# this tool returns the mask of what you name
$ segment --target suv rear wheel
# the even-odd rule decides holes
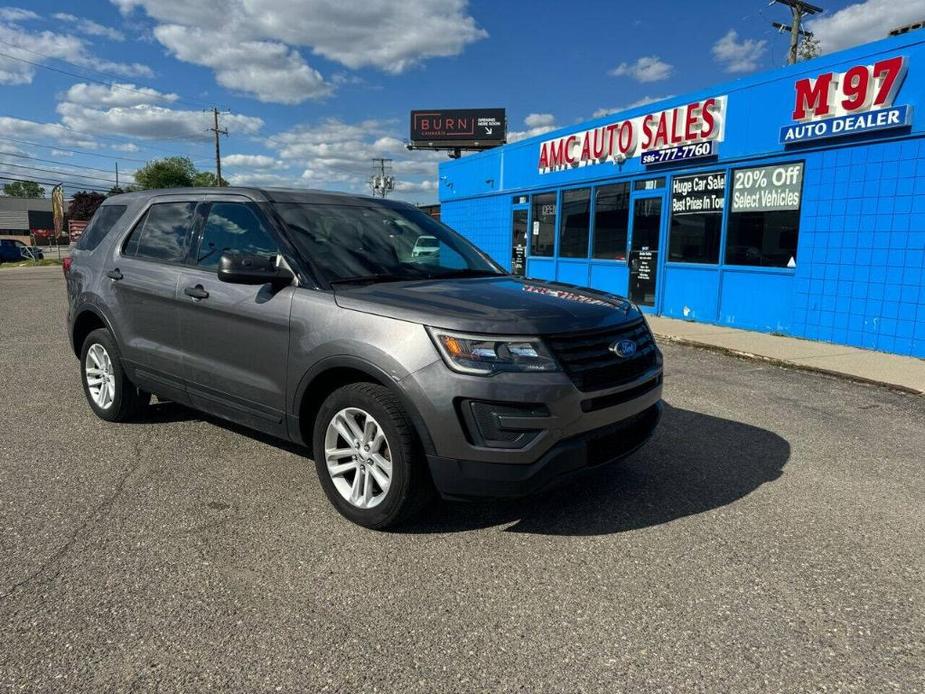
[[[324,401],[316,418],[313,435],[315,464],[320,481],[328,498],[341,514],[350,520],[366,527],[377,529],[389,527],[409,518],[419,511],[430,497],[430,484],[421,459],[420,448],[415,432],[398,398],[384,386],[368,383],[354,383],[338,389]]]
[[[150,402],[150,395],[138,389],[129,380],[124,371],[117,345],[107,329],[96,329],[88,334],[81,348],[81,372],[83,388],[89,405],[96,415],[104,420],[113,422],[126,421],[138,415],[142,408]]]

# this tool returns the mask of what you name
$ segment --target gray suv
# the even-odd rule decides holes
[[[95,215],[66,263],[69,333],[90,408],[105,421],[122,421],[141,415],[152,394],[311,448],[322,487],[340,514],[361,525],[380,529],[410,517],[437,491],[443,498],[508,497],[533,493],[574,472],[620,458],[646,442],[661,413],[662,359],[640,310],[624,298],[575,286],[515,278],[461,236],[411,205],[386,200],[314,191],[213,188],[138,192],[108,198]]]

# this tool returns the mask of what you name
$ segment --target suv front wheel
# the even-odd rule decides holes
[[[381,529],[394,525],[413,516],[428,501],[430,488],[415,431],[397,397],[385,387],[370,383],[353,383],[336,390],[323,403],[316,418],[313,435],[315,464],[322,487],[331,502],[344,517],[368,528]]]

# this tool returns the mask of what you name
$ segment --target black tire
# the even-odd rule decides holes
[[[313,433],[313,449],[316,468],[321,485],[332,504],[346,518],[362,526],[373,529],[385,529],[407,521],[420,512],[433,497],[433,488],[416,432],[399,400],[388,388],[373,383],[353,383],[336,390],[322,403],[315,421]],[[357,408],[371,415],[382,429],[391,455],[391,477],[388,489],[380,503],[372,508],[360,508],[350,503],[337,489],[325,461],[325,438],[328,427],[335,415],[346,408]]]
[[[81,348],[80,373],[84,392],[90,407],[99,418],[112,422],[124,422],[137,418],[150,401],[150,394],[138,389],[126,376],[117,344],[109,331],[102,328],[90,332],[85,339]],[[89,352],[94,345],[101,346],[111,361],[111,375],[114,387],[111,402],[104,407],[97,403],[91,393],[86,368]]]

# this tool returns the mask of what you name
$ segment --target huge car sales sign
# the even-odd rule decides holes
[[[842,73],[823,73],[814,78],[799,79],[795,84],[795,102],[792,114],[793,123],[782,128],[780,132],[780,143],[785,145],[812,140],[852,135],[911,125],[911,106],[893,104],[906,73],[907,61],[904,56],[897,56],[868,65],[857,65]]]
[[[637,156],[642,156],[646,165],[715,155],[715,143],[723,141],[727,96],[718,96],[634,118],[615,122],[541,142],[538,158],[538,170],[540,174],[612,161],[618,163]]]

